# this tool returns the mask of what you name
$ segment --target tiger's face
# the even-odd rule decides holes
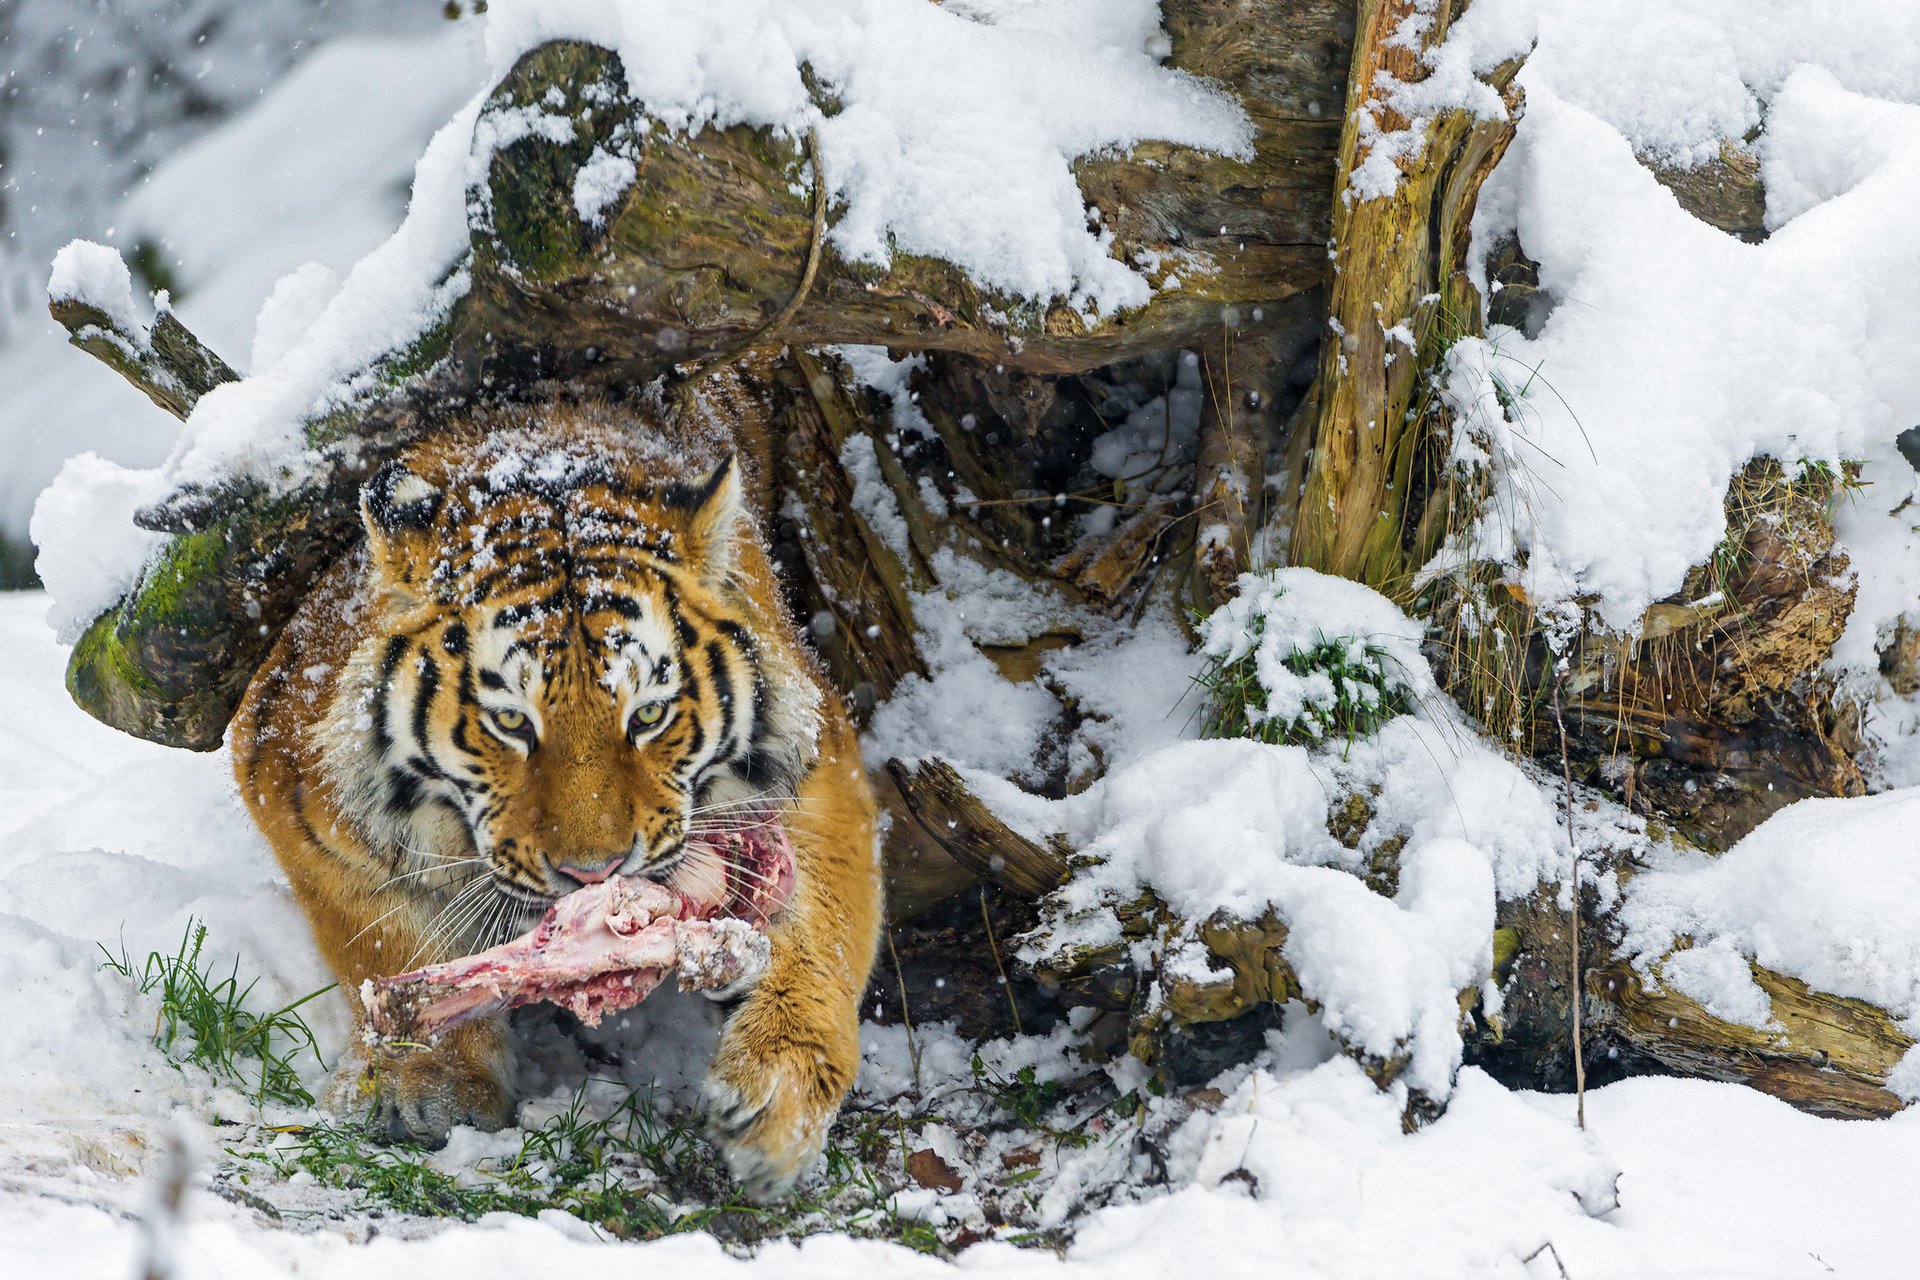
[[[364,643],[356,733],[363,819],[401,861],[465,856],[475,880],[483,868],[495,892],[533,909],[574,888],[621,874],[712,874],[691,865],[689,835],[740,824],[791,795],[810,756],[813,712],[808,683],[769,669],[746,598],[734,582],[743,516],[740,480],[730,459],[697,476],[668,479],[602,440],[564,446],[505,438],[470,459],[411,460],[385,468],[363,491],[370,585],[384,598],[384,636]]]

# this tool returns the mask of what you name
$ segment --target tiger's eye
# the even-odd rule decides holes
[[[502,710],[494,713],[493,718],[499,727],[509,732],[518,732],[527,727],[528,719],[524,713],[516,710]]]
[[[634,710],[630,718],[630,731],[635,733],[658,725],[665,716],[666,706],[661,702],[650,702],[642,705]]]

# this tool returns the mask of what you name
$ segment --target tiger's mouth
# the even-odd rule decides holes
[[[770,815],[752,824],[726,830],[694,833],[687,839],[680,857],[654,877],[699,906],[701,915],[732,917],[763,927],[784,909],[794,890],[795,867],[792,846],[781,824]]]

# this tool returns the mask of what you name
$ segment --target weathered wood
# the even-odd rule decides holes
[[[75,298],[52,298],[48,307],[54,319],[68,331],[70,344],[100,359],[146,395],[153,403],[176,418],[186,419],[201,396],[218,385],[237,380],[239,375],[185,327],[169,309],[161,309],[146,332],[130,332],[103,311]]]
[[[1393,158],[1398,183],[1390,194],[1362,194],[1352,186],[1357,172],[1387,135],[1416,127],[1387,104],[1388,85],[1425,79],[1424,53],[1443,41],[1466,0],[1445,0],[1430,14],[1415,0],[1363,0],[1348,87],[1334,210],[1330,337],[1322,349],[1312,461],[1291,542],[1293,562],[1393,590],[1426,558],[1408,545],[1420,514],[1409,507],[1418,451],[1434,423],[1412,414],[1428,369],[1418,355],[1438,338],[1480,332],[1479,300],[1464,271],[1471,218],[1481,185],[1510,143],[1519,112],[1518,60],[1497,68],[1486,77],[1506,106],[1505,119],[1477,119],[1464,108],[1436,112],[1411,148]],[[1395,38],[1411,19],[1417,39]],[[1379,133],[1362,129],[1370,119]]]
[[[1265,467],[1270,445],[1280,429],[1278,383],[1285,371],[1285,361],[1265,343],[1237,351],[1230,334],[1202,349],[1202,408],[1194,496],[1195,546],[1193,561],[1193,595],[1208,613],[1232,595],[1239,575],[1254,567],[1253,541],[1265,520]]]
[[[1651,981],[1620,952],[1608,919],[1589,895],[1581,944],[1591,959],[1583,978],[1587,1060],[1600,1080],[1657,1072],[1744,1083],[1815,1114],[1852,1118],[1886,1116],[1906,1106],[1885,1081],[1915,1041],[1887,1012],[1859,1000],[1811,990],[1806,983],[1750,963],[1753,979],[1769,998],[1776,1029],[1764,1030],[1715,1018],[1700,1003]],[[1469,1058],[1516,1085],[1561,1090],[1572,1088],[1567,928],[1570,922],[1549,891],[1501,905],[1495,944],[1496,974],[1504,998],[1498,1020],[1484,1021],[1469,1042]]]
[[[1718,156],[1702,164],[1686,169],[1658,166],[1653,169],[1656,179],[1671,191],[1682,206],[1695,217],[1743,241],[1754,244],[1766,240],[1768,232],[1765,221],[1766,197],[1757,156],[1748,148],[1725,141]]]
[[[1069,876],[1069,864],[1062,849],[1039,844],[1012,830],[973,795],[954,769],[943,761],[928,758],[911,767],[896,759],[886,765],[915,820],[954,860],[980,878],[1025,898],[1036,898],[1059,887]]]
[[[846,384],[822,362],[810,358],[789,364],[780,375],[784,392],[775,427],[779,439],[775,463],[781,501],[778,508],[790,516],[789,540],[798,552],[803,607],[809,618],[824,620],[809,629],[837,682],[852,696],[859,717],[888,696],[903,677],[927,674],[915,637],[912,592],[928,586],[923,566],[901,556],[874,530],[854,504],[854,485],[839,454],[857,436],[866,441]]]

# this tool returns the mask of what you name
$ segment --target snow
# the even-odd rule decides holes
[[[75,229],[126,248],[142,241],[157,248],[175,283],[173,309],[184,324],[224,358],[242,368],[256,335],[266,339],[250,371],[292,374],[301,362],[284,359],[324,306],[317,268],[341,274],[392,233],[404,209],[407,186],[427,138],[485,82],[473,25],[437,22],[432,34],[333,41],[263,95],[247,94],[253,107],[170,155],[95,227]],[[103,461],[67,478],[42,525],[41,544],[80,538],[53,555],[94,565],[83,577],[75,564],[51,567],[63,619],[86,621],[136,574],[152,541],[126,523],[125,490],[139,489],[149,501],[163,493],[157,473],[182,433],[177,424],[106,367],[64,346],[65,332],[45,317],[43,292],[35,321],[25,321],[0,353],[0,386],[7,388],[0,418],[0,535],[25,535],[35,496],[60,470],[63,460],[89,450],[137,474],[123,474]],[[361,310],[372,320],[390,320],[381,300],[362,297]]]
[[[1619,916],[1626,930],[1622,945],[1642,967],[1714,1010],[1743,1011],[1735,1020],[1765,1026],[1765,1006],[1744,960],[1805,980],[1814,989],[1867,1000],[1902,1019],[1910,1033],[1920,1032],[1920,934],[1914,930],[1913,904],[1920,899],[1920,859],[1914,858],[1914,831],[1920,828],[1920,789],[1903,789],[1865,798],[1804,800],[1773,815],[1726,853],[1715,858],[1674,854],[1629,881]],[[1722,959],[1658,963],[1679,936],[1692,936],[1695,951]]]
[[[47,286],[48,297],[53,301],[72,300],[94,308],[104,313],[118,331],[144,339],[147,328],[135,309],[129,271],[117,251],[85,240],[76,240],[63,247],[55,257]]]
[[[1892,436],[1920,419],[1913,312],[1900,301],[1920,290],[1920,250],[1905,230],[1920,182],[1920,62],[1897,40],[1917,24],[1911,4],[1861,4],[1845,24],[1815,3],[1517,3],[1534,21],[1539,43],[1520,76],[1528,101],[1515,143],[1484,191],[1475,229],[1480,248],[1514,228],[1558,305],[1535,340],[1508,330],[1455,348],[1451,398],[1495,458],[1496,498],[1470,541],[1471,553],[1506,564],[1544,616],[1579,598],[1609,627],[1630,632],[1648,604],[1678,589],[1688,568],[1705,560],[1725,531],[1721,501],[1728,479],[1751,458],[1867,463],[1869,495],[1844,532],[1873,558],[1857,563],[1867,590],[1838,664],[1854,679],[1869,678],[1873,637],[1897,610],[1898,559],[1912,530],[1884,528],[1912,482],[1911,469],[1893,466]],[[1687,215],[1636,158],[1684,166],[1738,144],[1757,122],[1773,233],[1763,245],[1745,245]],[[1496,378],[1523,400],[1510,425],[1493,413]],[[1886,592],[1873,589],[1882,568],[1895,575]]]
[[[72,643],[93,619],[115,605],[136,580],[141,565],[164,544],[166,536],[143,529],[132,522],[136,510],[167,495],[166,485],[157,472],[126,468],[88,451],[68,458],[35,507],[29,531],[41,549],[35,567],[52,595],[47,621],[63,642]]]
[[[323,262],[311,259],[280,278],[262,305],[257,317],[250,352],[249,368],[258,374],[271,369],[304,338],[326,307],[339,292],[341,281],[339,274]]]
[[[1024,944],[1036,956],[1067,945],[1101,945],[1121,940],[1110,906],[1150,888],[1181,918],[1198,922],[1218,910],[1248,921],[1272,912],[1290,928],[1283,952],[1333,1034],[1357,1051],[1385,1060],[1411,1054],[1405,1083],[1431,1098],[1446,1098],[1461,1059],[1458,995],[1489,978],[1495,897],[1523,896],[1541,881],[1559,883],[1571,862],[1564,833],[1537,783],[1518,767],[1446,725],[1408,716],[1392,721],[1373,739],[1315,750],[1230,739],[1178,743],[1152,752],[1039,815],[1026,813],[1027,825],[1066,831],[1073,846],[1099,860],[1058,893],[1064,923]],[[1354,850],[1328,830],[1329,812],[1345,795],[1375,792],[1375,813]],[[1399,887],[1388,895],[1362,880],[1365,854],[1395,836],[1404,838]],[[1582,838],[1599,839],[1595,825]]]
[[[488,50],[496,73],[543,40],[578,37],[619,52],[632,96],[668,128],[689,132],[741,123],[774,126],[796,137],[816,129],[830,196],[838,207],[828,240],[848,260],[886,265],[896,252],[945,258],[987,287],[1042,302],[1058,297],[1083,311],[1105,313],[1148,301],[1146,278],[1109,254],[1110,236],[1089,228],[1086,205],[1070,170],[1074,159],[1154,139],[1238,155],[1250,146],[1251,125],[1230,98],[1184,73],[1158,65],[1165,52],[1157,0],[939,5],[919,0],[719,0],[693,7],[664,0],[503,0],[488,9]],[[830,115],[811,100],[802,67],[838,101]]]
[[[618,203],[637,178],[637,169],[632,159],[606,151],[603,147],[596,147],[589,159],[576,173],[572,193],[573,203],[579,219],[588,226],[598,228],[605,224],[608,210]]]

